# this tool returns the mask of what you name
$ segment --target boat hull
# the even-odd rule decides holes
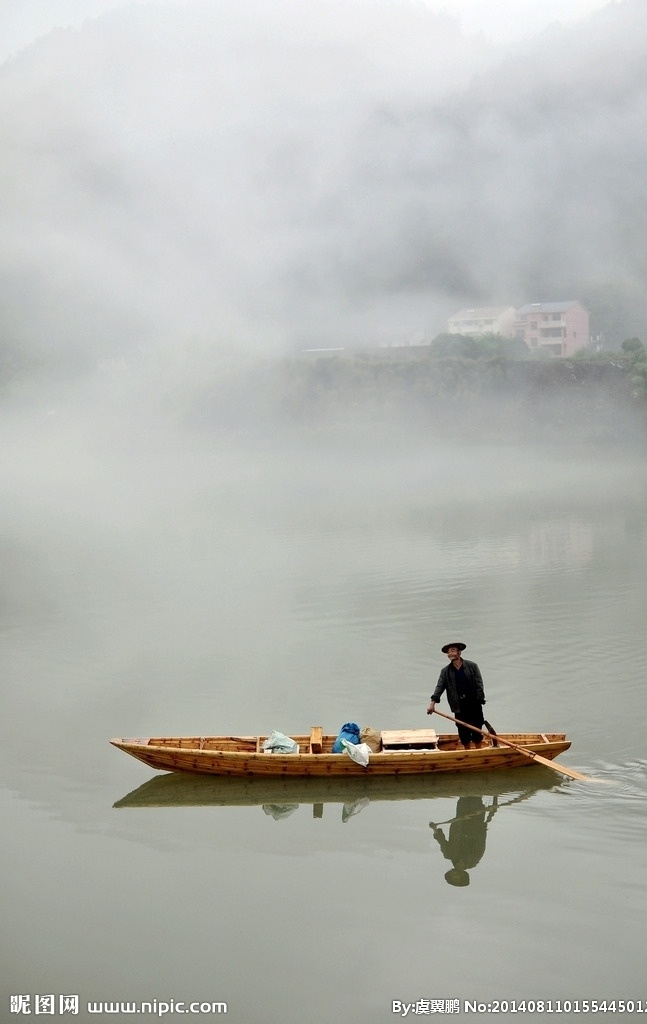
[[[505,739],[550,761],[570,747],[570,742],[563,733],[527,733],[499,734],[496,747],[489,741],[478,748],[463,749],[453,736],[438,736],[438,749],[415,749],[415,730],[411,730],[413,749],[383,751],[371,754],[368,766],[362,767],[345,754],[334,754],[329,751],[335,737],[325,736],[321,753],[306,752],[295,754],[267,753],[261,750],[264,737],[164,737],[140,739],[111,739],[112,744],[152,768],[163,771],[231,777],[296,778],[306,777],[333,778],[360,776],[380,777],[517,768],[534,764],[532,756],[505,745]],[[309,737],[295,737],[301,748],[309,746]]]

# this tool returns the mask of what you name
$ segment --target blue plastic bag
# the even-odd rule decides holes
[[[355,722],[346,722],[341,728],[333,744],[332,753],[343,753],[345,748],[342,743],[342,739],[353,744],[360,744],[360,728]]]

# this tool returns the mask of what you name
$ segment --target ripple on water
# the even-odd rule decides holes
[[[556,820],[568,821],[567,843],[575,848],[593,848],[614,858],[619,850],[638,845],[642,854],[647,838],[647,760],[637,759],[621,764],[603,763],[597,767],[579,766],[591,779],[560,787],[550,805],[542,808],[542,813]]]

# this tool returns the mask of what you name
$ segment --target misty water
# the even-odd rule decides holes
[[[151,427],[125,415],[119,422],[61,408],[3,415],[1,547],[3,565],[0,644],[5,714],[2,787],[4,904],[3,1006],[11,996],[77,994],[83,1021],[90,1001],[225,1001],[233,1021],[391,1021],[393,1000],[603,1000],[645,1000],[643,939],[647,900],[647,761],[645,757],[645,572],[647,560],[646,477],[643,459],[617,445],[610,449],[446,443],[423,436],[342,439],[219,438]],[[234,791],[205,779],[163,778],[109,745],[110,736],[302,731],[317,723],[334,733],[347,719],[378,728],[426,727],[426,704],[443,662],[442,644],[463,639],[486,679],[486,716],[498,731],[566,731],[573,745],[561,760],[593,777],[578,783],[541,767],[363,791]],[[451,885],[452,855],[468,867],[469,884]]]

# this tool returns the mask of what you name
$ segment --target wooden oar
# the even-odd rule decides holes
[[[583,774],[573,769],[557,764],[551,760],[523,747],[503,738],[500,734],[496,734],[496,738],[499,742],[511,747],[531,759],[566,776],[580,780],[590,780],[590,777]],[[434,713],[446,719],[480,733],[487,738],[489,734],[483,730],[473,725],[464,722],[449,715],[434,709]]]

